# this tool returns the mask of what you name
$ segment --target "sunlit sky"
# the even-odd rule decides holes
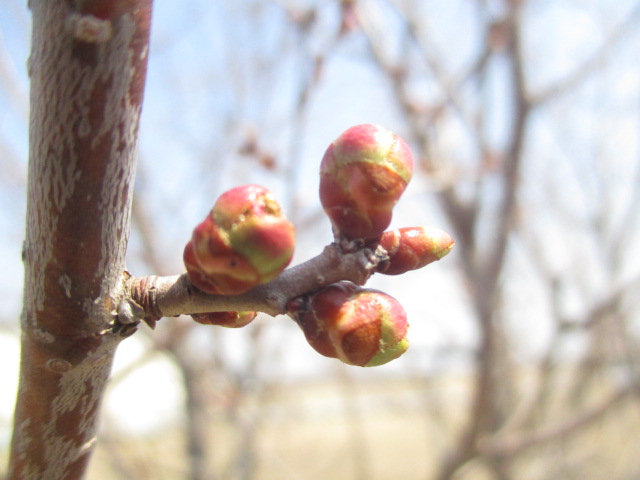
[[[258,127],[269,119],[282,118],[279,129],[265,133],[274,149],[290,143],[289,113],[296,69],[305,67],[293,58],[276,79],[272,98],[262,103],[246,98],[234,98],[211,91],[210,84],[245,82],[242,76],[251,73],[247,57],[240,58],[237,72],[217,72],[202,66],[208,61],[218,64],[221,57],[232,55],[225,41],[232,37],[238,42],[256,42],[245,24],[237,28],[225,21],[224,14],[232,5],[213,6],[208,2],[193,2],[193,10],[183,8],[184,2],[156,1],[148,83],[141,129],[141,194],[164,212],[168,223],[177,215],[184,217],[178,225],[169,225],[159,242],[169,271],[177,273],[181,268],[181,248],[190,226],[200,220],[217,194],[245,179],[265,184],[281,198],[288,199],[285,182],[266,172],[256,173],[251,165],[231,167],[228,162],[218,162],[206,175],[226,174],[210,182],[211,191],[182,191],[194,173],[183,170],[182,165],[224,152],[209,151],[212,132],[225,135],[224,115],[219,115],[218,123],[202,125],[203,112],[223,112],[240,107],[240,114]],[[0,114],[3,147],[15,158],[17,169],[1,173],[15,179],[0,196],[0,207],[10,214],[0,216],[0,261],[8,273],[0,277],[0,302],[4,309],[1,320],[17,321],[21,302],[22,268],[19,254],[24,228],[24,184],[27,149],[26,107],[28,87],[25,69],[29,40],[29,16],[22,1],[0,0],[0,42],[3,48],[0,77],[15,79],[13,95],[0,94],[0,109],[11,113]],[[298,175],[304,178],[299,196],[301,216],[317,208],[317,166],[327,144],[348,126],[359,123],[378,123],[392,128],[400,124],[399,113],[390,106],[388,86],[373,79],[372,66],[357,59],[358,41],[354,38],[327,66],[326,81],[319,85],[312,98],[299,154],[304,163]],[[547,67],[529,73],[533,85],[544,85],[566,74],[580,59],[588,57],[603,42],[601,24],[614,24],[628,12],[635,2],[618,0],[615,9],[600,1],[586,2],[582,9],[547,0],[534,2],[541,15],[533,15],[526,38]],[[412,345],[437,346],[454,339],[456,344],[472,344],[476,334],[462,304],[446,302],[447,311],[434,311],[444,319],[458,318],[457,322],[427,318],[435,309],[424,305],[423,291],[428,291],[432,298],[447,298],[456,281],[455,270],[438,264],[425,273],[414,272],[401,278],[375,277],[370,284],[396,296],[410,313]],[[167,384],[180,384],[180,376],[168,359],[156,354],[133,373],[114,383],[107,404],[108,418],[118,418],[123,429],[141,430],[157,427],[159,418],[169,422],[181,413],[181,390],[167,388]],[[0,330],[0,393],[0,446],[7,443],[17,381],[19,342],[12,324]],[[280,366],[285,379],[333,369],[334,361],[313,355],[308,346],[285,323],[287,319],[259,319],[283,324],[270,333],[290,345]],[[472,40],[460,42],[461,50],[451,57],[452,65],[473,54],[473,20],[463,16],[465,1],[433,1],[424,10],[437,10],[437,15],[426,16],[465,32]],[[418,178],[409,188],[397,210],[392,226],[439,223],[438,214],[425,210],[423,193],[433,186]],[[631,155],[639,150],[637,117],[597,126],[610,129],[624,154],[617,156],[622,165],[633,160]],[[301,262],[331,239],[327,220],[302,241],[294,262]],[[498,77],[491,87],[495,92],[493,138],[498,145],[503,139],[509,108],[498,101],[505,86]],[[116,361],[115,375],[143,355],[145,339],[134,337],[121,345]],[[611,80],[621,97],[636,95],[640,78],[639,70],[620,65],[621,75]],[[243,331],[224,332],[226,356],[241,364],[249,344]],[[559,133],[544,125],[539,132],[540,148],[557,154]],[[423,355],[428,349],[415,348],[415,352],[387,368],[408,370],[409,361],[421,365],[434,359]],[[266,25],[260,33],[264,51],[273,43],[273,56],[277,58],[277,32]],[[585,111],[597,100],[598,85],[584,86]],[[454,127],[443,133],[443,141],[455,148],[461,134]],[[135,259],[136,237],[132,239],[131,267],[143,268]],[[434,36],[434,45],[446,49],[448,38]],[[531,349],[546,339],[543,333],[526,344]],[[575,125],[583,126],[582,112],[575,111]],[[557,125],[569,135],[574,131],[570,126]],[[190,139],[190,149],[185,148],[185,136]],[[0,81],[0,88],[6,89],[9,82]],[[253,126],[241,124],[232,126],[241,129]],[[308,45],[312,51],[323,45]],[[331,12],[324,21],[330,26]],[[347,85],[341,80],[346,77],[352,81]]]

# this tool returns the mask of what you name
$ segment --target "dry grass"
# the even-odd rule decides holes
[[[463,377],[450,378],[427,383],[396,380],[355,384],[347,382],[313,383],[283,387],[270,392],[260,402],[252,398],[238,406],[234,421],[219,413],[211,426],[210,468],[222,479],[289,480],[343,479],[348,480],[426,480],[433,478],[447,448],[451,446],[462,421],[469,390]],[[617,404],[615,409],[573,435],[525,450],[514,458],[509,468],[516,480],[573,479],[587,480],[640,478],[640,443],[636,433],[640,428],[640,405],[631,398]],[[104,441],[98,449],[89,480],[125,479],[114,465],[123,465],[135,472],[138,479],[187,479],[187,468],[184,453],[184,440],[177,429],[148,438],[130,439],[110,444]],[[459,472],[457,480],[481,480],[492,478],[482,460],[473,460]],[[237,455],[240,450],[252,452],[253,477],[242,477],[233,466],[248,465],[246,458]],[[558,402],[556,411],[545,416],[559,420],[572,414],[570,406]],[[241,437],[241,425],[254,427],[253,436]]]

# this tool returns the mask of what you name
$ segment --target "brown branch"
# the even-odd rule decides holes
[[[112,321],[112,313],[122,293],[122,275],[129,228],[129,215],[137,146],[137,132],[146,72],[151,0],[84,1],[81,9],[70,5],[81,3],[58,0],[32,0],[33,34],[29,71],[31,77],[30,146],[26,240],[23,255],[25,266],[25,284],[22,323],[21,369],[8,478],[63,478],[69,480],[82,478],[94,446],[100,407],[119,337],[102,333]]]
[[[146,277],[131,277],[127,283],[130,303],[123,305],[120,311],[120,323],[131,324],[143,319],[151,324],[164,316],[223,311],[258,311],[273,315],[286,313],[287,302],[291,299],[316,290],[326,285],[346,279],[362,286],[373,273],[380,257],[368,248],[361,248],[345,254],[338,244],[333,243],[325,248],[321,254],[304,263],[288,269],[271,282],[258,286],[243,294],[234,296],[214,295],[207,294],[195,288],[191,283],[187,274],[165,277],[150,276]]]

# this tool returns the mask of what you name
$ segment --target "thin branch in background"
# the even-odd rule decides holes
[[[550,102],[559,96],[571,91],[586,80],[593,74],[598,72],[600,67],[610,56],[612,51],[626,36],[636,32],[640,18],[640,3],[633,8],[631,12],[620,24],[613,28],[598,50],[591,56],[562,79],[536,93],[532,94],[531,103],[541,106]]]
[[[585,428],[596,422],[601,420],[603,416],[616,413],[614,408],[636,391],[626,388],[619,390],[601,401],[597,404],[574,416],[555,423],[551,426],[542,428],[533,433],[511,434],[505,434],[492,438],[481,439],[479,449],[482,454],[488,456],[511,457],[519,454],[528,449],[562,439],[574,434],[580,429]]]

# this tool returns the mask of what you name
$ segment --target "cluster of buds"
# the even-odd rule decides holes
[[[337,138],[326,151],[320,166],[320,201],[331,222],[337,243],[343,248],[368,248],[376,253],[371,271],[393,276],[421,268],[444,257],[452,249],[454,242],[450,235],[442,230],[424,227],[411,227],[385,231],[390,224],[394,207],[405,190],[412,176],[413,160],[408,145],[395,134],[376,125],[365,124],[350,128]],[[219,198],[208,216],[195,230],[184,252],[184,260],[192,284],[206,293],[228,295],[240,294],[279,275],[292,259],[295,232],[269,191],[257,184],[231,189]],[[322,355],[338,359],[347,364],[366,367],[381,365],[401,356],[408,349],[406,312],[398,301],[384,292],[365,288],[345,280],[290,300],[287,305],[287,312],[301,328],[309,344]],[[256,312],[211,312],[191,315],[199,323],[237,328],[246,325],[255,318]]]
[[[288,312],[301,328],[308,342],[316,351],[325,356],[338,359],[347,364],[366,367],[382,365],[402,355],[408,348],[407,332],[408,328],[406,314],[401,304],[394,298],[380,291],[363,288],[350,282],[343,281],[328,286],[308,296],[297,298],[288,303]]]
[[[270,191],[259,185],[246,185],[231,189],[220,196],[207,217],[194,229],[191,240],[186,245],[183,256],[184,262],[192,284],[199,289],[210,294],[235,295],[242,293],[260,284],[268,282],[281,273],[291,260],[295,243],[294,227],[286,218]],[[199,323],[234,328],[244,327],[256,317],[256,312],[239,312],[230,311],[193,314],[192,318]]]
[[[269,190],[259,185],[247,185],[234,188],[226,192],[219,197],[209,215],[194,230],[191,239],[185,247],[183,259],[192,283],[202,291],[212,294],[237,295],[274,278],[284,270],[291,260],[295,243],[295,235],[293,226],[284,216],[280,207]]]
[[[326,213],[331,221],[336,239],[354,240],[375,249],[380,261],[376,268],[377,272],[389,275],[397,275],[420,268],[445,256],[453,246],[453,239],[444,231],[422,227],[411,227],[384,232],[392,220],[392,210],[405,190],[412,176],[413,160],[409,147],[399,136],[379,126],[364,123],[346,130],[326,150],[320,168],[320,199]],[[294,299],[289,303],[288,312],[300,326],[309,344],[322,355],[338,359],[350,365],[371,366],[382,365],[402,355],[408,349],[406,313],[397,300],[383,292],[362,288],[348,282],[341,282],[326,287],[310,295]]]
[[[348,129],[329,146],[322,159],[320,170],[320,199],[324,209],[331,221],[336,235],[350,240],[373,238],[380,236],[391,222],[393,208],[404,191],[411,178],[413,169],[413,158],[408,145],[396,134],[376,125],[362,124]]]
[[[294,299],[288,303],[288,312],[301,328],[309,344],[322,355],[340,360],[348,364],[368,367],[382,365],[397,358],[405,352],[409,345],[406,337],[408,326],[405,310],[397,300],[381,291],[363,288],[352,283],[343,281],[326,287],[312,294]],[[384,232],[377,241],[381,260],[376,268],[377,272],[389,275],[397,275],[421,268],[444,257],[452,249],[454,242],[449,234],[439,229],[423,227],[411,227]]]

